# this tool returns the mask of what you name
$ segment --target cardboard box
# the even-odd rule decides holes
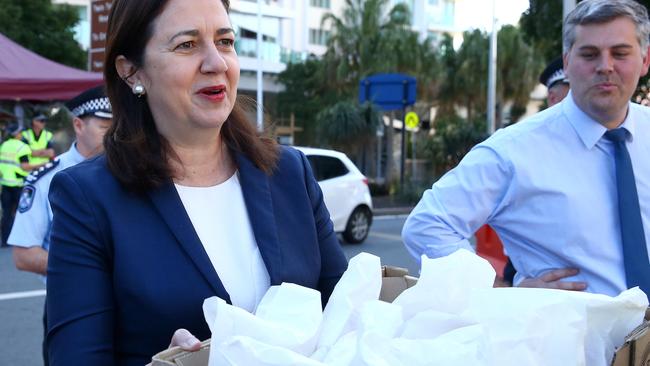
[[[390,266],[382,266],[382,285],[379,297],[379,299],[388,302],[392,302],[405,290],[415,285],[418,278],[408,275],[408,269]]]
[[[645,315],[646,321],[627,336],[624,344],[618,348],[610,366],[650,366],[650,307]],[[177,347],[168,349],[153,356],[152,361],[148,366],[168,366],[172,365],[183,366],[208,366],[210,339],[202,342],[201,350],[194,352],[186,352]],[[380,294],[380,300],[391,302],[403,291],[415,285],[418,279],[408,275],[408,270],[403,268],[390,266],[382,266],[382,286]]]
[[[184,351],[179,347],[170,348],[157,354],[152,357],[152,362],[146,366],[206,366],[208,365],[209,355],[210,339],[209,339],[202,342],[200,350],[193,352]]]
[[[650,366],[650,307],[646,312],[645,321],[627,336],[624,344],[620,347],[617,350],[611,364],[613,366]]]

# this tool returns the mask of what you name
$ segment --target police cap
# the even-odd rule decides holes
[[[547,86],[547,88],[551,88],[555,84],[559,82],[566,83],[570,83],[564,72],[563,67],[563,61],[561,57],[558,57],[549,64],[548,65],[541,74],[539,78],[539,82]]]
[[[32,118],[33,121],[47,122],[47,118],[44,114],[40,114]]]
[[[65,105],[75,117],[93,116],[105,119],[111,119],[112,115],[111,106],[109,101],[105,94],[103,86],[97,86],[83,92],[66,103]]]

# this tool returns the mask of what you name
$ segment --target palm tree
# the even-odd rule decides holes
[[[461,97],[467,110],[467,120],[474,120],[475,112],[484,113],[487,105],[486,101],[487,87],[488,55],[488,40],[486,34],[478,30],[464,33],[464,40],[458,54],[459,66],[455,81],[459,85],[457,90]]]
[[[498,105],[496,118],[497,124],[503,123],[503,106],[508,102],[512,102],[513,106],[511,110],[511,122],[516,122],[519,116],[512,111],[524,109],[530,99],[530,93],[537,83],[537,75],[541,70],[542,64],[540,58],[536,56],[534,48],[526,43],[520,30],[512,25],[508,25],[501,28],[498,34],[498,54],[497,105]]]
[[[321,21],[323,26],[329,23],[331,27],[331,35],[328,41],[328,49],[324,57],[325,62],[334,67],[329,70],[328,81],[336,81],[342,93],[350,93],[356,91],[360,80],[366,76],[380,72],[394,71],[396,64],[395,59],[387,56],[395,54],[394,48],[395,43],[389,41],[413,31],[410,30],[410,12],[407,4],[399,3],[389,10],[386,17],[386,10],[389,0],[346,0],[342,15],[338,17],[330,13],[325,14]]]
[[[395,52],[395,45],[408,38],[410,44],[415,39],[411,34],[415,33],[410,28],[410,12],[408,6],[403,3],[399,3],[386,12],[389,0],[346,0],[344,8],[340,18],[328,12],[323,18],[321,22],[324,26],[329,23],[331,27],[331,35],[328,41],[328,49],[324,56],[323,81],[333,86],[342,98],[354,98],[357,93],[359,82],[362,78],[372,74],[383,72],[395,72],[400,66],[406,69],[407,63],[404,58],[400,56],[401,52]],[[390,182],[393,169],[393,161],[389,157],[386,168],[386,177]],[[389,142],[393,140],[394,132],[392,128],[387,128],[386,138]],[[392,157],[392,143],[386,143],[387,156]],[[344,119],[331,119],[330,123],[337,123]],[[362,146],[370,146],[366,143],[361,143]]]
[[[349,154],[356,163],[360,167],[366,172],[369,168],[373,160],[368,156],[367,152],[371,146],[377,127],[381,121],[381,112],[376,106],[365,102],[362,106],[348,100],[339,102],[328,108],[321,111],[316,117],[318,134],[326,143],[339,150],[344,151]]]

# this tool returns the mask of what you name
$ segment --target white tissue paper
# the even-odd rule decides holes
[[[647,296],[637,288],[625,291],[616,297],[558,290],[513,288],[492,288],[495,272],[487,261],[466,250],[460,250],[444,258],[430,259],[423,257],[421,275],[416,285],[406,290],[391,304],[378,300],[382,281],[379,258],[363,252],[350,260],[348,268],[334,290],[325,310],[321,313],[320,296],[316,291],[289,284],[272,287],[259,305],[255,315],[227,304],[218,298],[207,299],[204,304],[204,312],[212,333],[210,365],[272,366],[287,365],[310,366],[384,366],[464,365],[483,366],[534,365],[556,366],[572,365],[608,366],[617,345],[621,345],[625,336],[641,323],[648,304]]]
[[[318,348],[331,347],[341,336],[357,327],[359,323],[359,315],[362,305],[368,301],[377,300],[381,289],[381,265],[379,257],[366,253],[361,253],[349,260],[347,269],[335,287],[324,310],[322,325]]]
[[[254,365],[250,363],[240,363],[236,357],[240,353],[227,351],[222,344],[236,336],[246,336],[251,337],[260,342],[273,346],[281,347],[296,353],[296,357],[303,355],[310,355],[314,352],[322,317],[321,297],[319,292],[311,289],[287,283],[271,287],[261,301],[257,308],[256,315],[251,314],[244,310],[228,304],[223,300],[217,297],[212,297],[205,300],[203,305],[204,315],[212,333],[210,353],[210,365]],[[245,342],[245,341],[227,343],[236,348],[250,346],[251,342]],[[231,360],[228,364],[223,357],[226,353],[230,355]]]
[[[403,307],[405,319],[410,319],[413,315],[425,310],[436,310],[444,313],[459,314],[465,309],[472,289],[492,288],[496,274],[489,262],[469,251],[461,249],[448,256],[435,259],[431,259],[422,255],[420,277],[416,285],[406,290],[392,302]]]

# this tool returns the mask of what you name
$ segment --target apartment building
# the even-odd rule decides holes
[[[231,0],[231,19],[238,35],[237,49],[244,78],[242,88],[253,90],[257,88],[254,82],[249,85],[246,73],[250,72],[254,74],[258,68],[256,39],[258,27],[262,31],[261,66],[264,74],[275,75],[284,70],[288,62],[297,62],[304,59],[310,54],[321,55],[325,52],[330,30],[325,26],[321,26],[321,19],[326,13],[341,14],[345,0],[262,0],[261,11],[262,16],[261,27],[258,23],[258,5],[256,0]],[[423,37],[430,36],[437,39],[446,32],[458,37],[462,31],[456,28],[455,0],[391,0],[391,5],[405,1],[413,10],[413,29],[418,31]],[[90,48],[90,6],[93,0],[51,0],[55,3],[66,3],[78,8],[81,21],[75,29],[77,39],[84,49]],[[278,86],[270,84],[268,91],[277,91]]]

